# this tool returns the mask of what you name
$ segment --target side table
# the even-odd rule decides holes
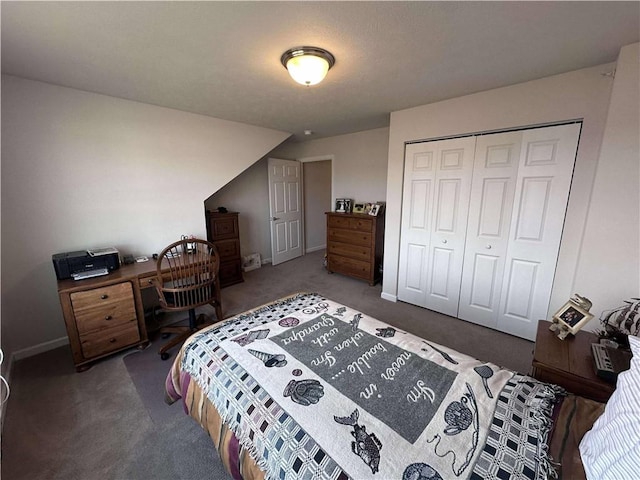
[[[598,343],[598,337],[593,333],[585,331],[580,331],[574,336],[568,336],[564,341],[557,338],[556,332],[549,331],[550,321],[539,320],[532,366],[532,376],[538,380],[559,385],[571,393],[601,402],[606,402],[614,391],[616,385],[604,381],[596,375],[591,350],[591,343]]]

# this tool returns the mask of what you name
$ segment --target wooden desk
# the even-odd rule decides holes
[[[78,372],[88,369],[92,363],[101,358],[131,347],[146,348],[149,343],[145,322],[144,310],[141,293],[142,289],[153,287],[152,280],[156,273],[156,261],[150,261],[125,265],[107,275],[77,281],[69,279],[58,282],[58,292],[75,365]]]
[[[539,321],[532,365],[532,376],[539,380],[560,385],[572,393],[601,402],[606,402],[614,391],[615,385],[600,379],[595,372],[590,345],[598,341],[597,336],[591,332],[579,331],[576,336],[569,335],[564,341],[557,338],[556,332],[549,331],[550,321]]]

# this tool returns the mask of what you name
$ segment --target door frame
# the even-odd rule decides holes
[[[327,207],[328,211],[332,211],[332,203],[335,198],[334,194],[335,178],[335,167],[334,169],[335,158],[335,154],[328,154],[324,155],[321,155],[297,158],[295,159],[303,165],[302,169],[303,181],[302,199],[303,205],[302,211],[303,225],[302,224],[303,232],[303,255],[307,254],[306,248],[307,244],[306,233],[306,205],[304,191],[304,164],[306,163],[331,160],[331,187],[330,202]]]

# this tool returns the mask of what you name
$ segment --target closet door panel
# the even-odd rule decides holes
[[[458,317],[482,325],[495,328],[498,319],[502,281],[509,238],[509,231],[515,187],[521,147],[522,132],[510,132],[479,136],[477,140],[474,161],[473,181],[471,190],[466,242]]]
[[[489,312],[496,311],[496,306],[495,291],[497,287],[498,277],[498,267],[500,259],[499,257],[481,254],[477,254],[474,259],[471,276],[471,287],[468,293],[469,297],[468,305],[476,309],[480,309]]]
[[[430,256],[430,275],[427,290],[427,308],[452,316],[457,316],[463,263],[473,165],[476,137],[465,137],[438,142],[436,180],[435,185]]]
[[[536,333],[538,320],[547,318],[550,299],[575,160],[581,124],[572,124],[524,131],[519,165],[507,258],[509,269],[505,277],[497,326],[499,330],[533,340]]]
[[[426,308],[426,291],[431,230],[431,210],[436,167],[435,160],[437,153],[437,141],[407,145],[405,152],[405,169],[404,174],[403,201],[399,271],[398,299]]]

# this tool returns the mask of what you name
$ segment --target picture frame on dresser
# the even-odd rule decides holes
[[[372,204],[370,211],[368,213],[369,215],[376,216],[379,214],[381,207],[381,205],[379,204]]]
[[[352,200],[348,198],[339,198],[337,199],[336,200],[336,205],[335,212],[338,213],[351,213],[352,207]]]

